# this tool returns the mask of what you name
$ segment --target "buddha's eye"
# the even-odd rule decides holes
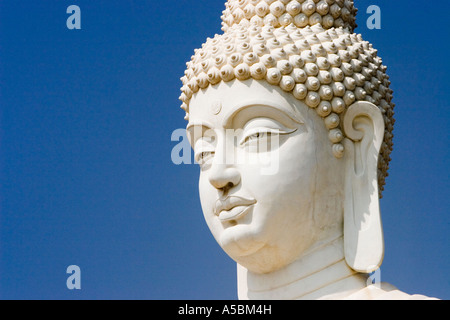
[[[253,130],[246,134],[243,138],[240,143],[242,145],[248,143],[255,142],[259,140],[273,138],[281,133],[280,132],[275,130],[265,128],[261,128],[259,129]],[[251,132],[255,131],[254,132],[254,133]]]
[[[194,158],[196,162],[200,165],[204,164],[214,157],[215,151],[215,137],[209,136],[205,136],[197,140],[194,146]]]
[[[240,145],[242,146],[246,145],[250,146],[256,144],[267,142],[268,143],[272,142],[276,142],[275,140],[280,138],[281,135],[286,135],[292,133],[296,131],[296,129],[289,128],[285,126],[279,122],[273,119],[267,118],[254,118],[247,122],[247,123],[244,127],[242,136],[240,141]]]
[[[211,159],[214,157],[215,151],[213,145],[205,141],[199,141],[196,145],[194,153],[194,158],[196,162],[200,165],[202,165],[206,163]]]
[[[195,154],[195,161],[201,165],[205,163],[214,156],[214,152],[212,151],[203,151]]]

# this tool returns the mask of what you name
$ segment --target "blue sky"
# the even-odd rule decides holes
[[[236,267],[215,242],[203,219],[197,189],[198,166],[192,165],[175,166],[171,161],[172,131],[186,126],[178,97],[185,63],[206,38],[220,32],[220,17],[225,0],[194,1],[190,0],[145,1],[27,0],[2,0],[0,6],[0,299],[236,299]],[[449,264],[449,160],[448,110],[450,30],[448,23],[449,1],[440,0],[424,6],[404,0],[357,0],[359,32],[378,49],[391,78],[396,110],[395,145],[387,184],[381,204],[386,242],[386,256],[381,271],[382,279],[409,293],[419,293],[444,299],[450,298]],[[82,290],[72,292],[66,288],[66,267],[74,264],[81,267]],[[366,8],[373,4],[380,6],[382,13],[382,30],[368,30]],[[66,8],[72,4],[81,6],[82,30],[68,30]]]

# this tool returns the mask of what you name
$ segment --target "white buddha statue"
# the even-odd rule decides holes
[[[392,93],[386,70],[375,49],[359,35],[353,33],[356,11],[351,0],[228,0],[222,17],[224,33],[208,40],[193,56],[182,80],[182,107],[186,112],[188,136],[201,169],[199,187],[203,213],[213,235],[223,249],[238,265],[238,293],[240,299],[422,299],[427,297],[402,293],[390,284],[368,285],[368,274],[378,269],[383,261],[384,245],[379,202],[387,174],[392,147],[393,115]]]

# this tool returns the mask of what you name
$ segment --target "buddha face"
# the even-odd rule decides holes
[[[317,243],[342,231],[342,206],[343,166],[342,161],[334,157],[326,128],[316,112],[278,87],[272,86],[263,81],[252,80],[240,81],[235,80],[227,83],[222,82],[196,93],[191,100],[188,134],[196,159],[200,166],[199,190],[204,217],[215,239],[230,257],[254,273],[267,273],[280,269],[296,260]]]

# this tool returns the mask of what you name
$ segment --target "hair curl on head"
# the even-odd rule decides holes
[[[393,145],[394,107],[389,78],[386,74],[386,68],[370,43],[363,40],[361,35],[353,33],[356,11],[351,0],[278,0],[228,0],[222,18],[223,34],[207,40],[201,49],[197,49],[189,62],[182,81],[181,107],[186,113],[186,121],[189,117],[189,102],[193,95],[200,90],[223,81],[227,82],[237,79],[243,81],[248,79],[263,80],[293,94],[297,98],[316,111],[324,120],[324,124],[328,129],[333,152],[337,158],[341,158],[345,151],[341,143],[345,136],[341,126],[341,117],[349,106],[357,101],[368,101],[379,107],[383,114],[385,123],[385,137],[381,148],[378,167],[378,177],[380,197],[385,185]]]

